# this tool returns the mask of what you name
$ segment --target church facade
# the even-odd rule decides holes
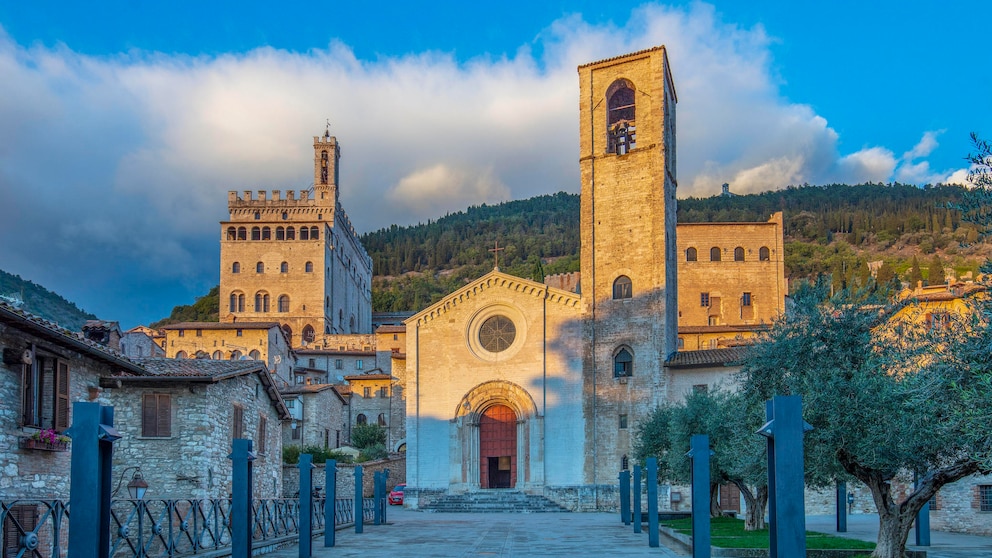
[[[506,488],[541,494],[575,509],[613,505],[616,475],[633,457],[631,428],[669,397],[665,362],[677,349],[677,291],[675,116],[676,95],[665,48],[659,47],[580,66],[581,294],[492,271],[407,320],[407,500],[412,507],[423,507],[444,494]]]

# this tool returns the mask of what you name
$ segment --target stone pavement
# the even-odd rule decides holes
[[[312,557],[393,557],[397,558],[418,557],[447,558],[478,556],[497,557],[568,556],[573,557],[615,555],[627,557],[674,557],[680,555],[664,547],[649,548],[646,529],[637,534],[620,522],[619,514],[597,513],[541,513],[531,514],[429,513],[390,507],[388,514],[389,526],[365,525],[363,534],[356,534],[353,528],[337,531],[335,548],[323,548],[323,538],[314,540]],[[267,558],[298,558],[299,549],[294,546],[263,556]]]
[[[915,540],[915,531],[910,531],[907,548],[911,550],[926,550],[928,558],[992,558],[992,537],[979,536],[931,530],[931,545],[927,547],[918,547],[912,544]],[[855,514],[848,516],[848,532],[837,534],[835,517],[832,515],[806,516],[806,530],[831,534],[844,537],[876,542],[879,527],[877,514]]]

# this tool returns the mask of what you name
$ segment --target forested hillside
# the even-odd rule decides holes
[[[0,294],[9,302],[21,301],[20,307],[26,311],[57,323],[63,327],[73,331],[80,331],[86,320],[97,319],[95,315],[86,312],[80,309],[73,303],[59,295],[37,284],[0,270]]]
[[[952,208],[965,191],[957,186],[918,187],[899,184],[865,184],[852,186],[839,184],[822,186],[803,186],[753,195],[679,199],[678,222],[765,221],[775,210],[785,212],[786,264],[789,279],[810,278],[830,273],[837,288],[865,282],[869,261],[883,261],[883,283],[895,278],[913,283],[949,267],[960,275],[974,270],[992,251],[988,244],[980,243],[977,228],[961,221],[960,213]],[[540,281],[542,275],[579,270],[579,196],[560,193],[518,201],[475,207],[409,228],[394,226],[367,234],[362,239],[374,264],[373,305],[376,311],[419,310],[492,268],[493,255],[489,251],[497,240],[505,250],[499,253],[501,270]]]

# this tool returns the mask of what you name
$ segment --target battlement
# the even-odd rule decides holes
[[[245,190],[240,197],[238,191],[229,191],[228,198],[229,207],[237,207],[241,208],[250,206],[254,207],[293,206],[310,206],[316,204],[317,200],[312,189],[298,191],[298,198],[295,190],[285,190],[286,198],[282,199],[282,190],[272,190],[270,197],[270,192],[265,190],[257,190],[257,199],[252,190]]]

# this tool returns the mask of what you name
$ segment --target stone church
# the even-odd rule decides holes
[[[665,363],[678,349],[676,211],[676,94],[664,46],[579,66],[579,109],[581,189],[581,287],[577,293],[501,273],[498,268],[407,319],[407,503],[412,507],[426,507],[446,494],[506,488],[543,495],[572,509],[589,509],[614,503],[616,474],[632,460],[632,427],[668,398],[669,380]]]

